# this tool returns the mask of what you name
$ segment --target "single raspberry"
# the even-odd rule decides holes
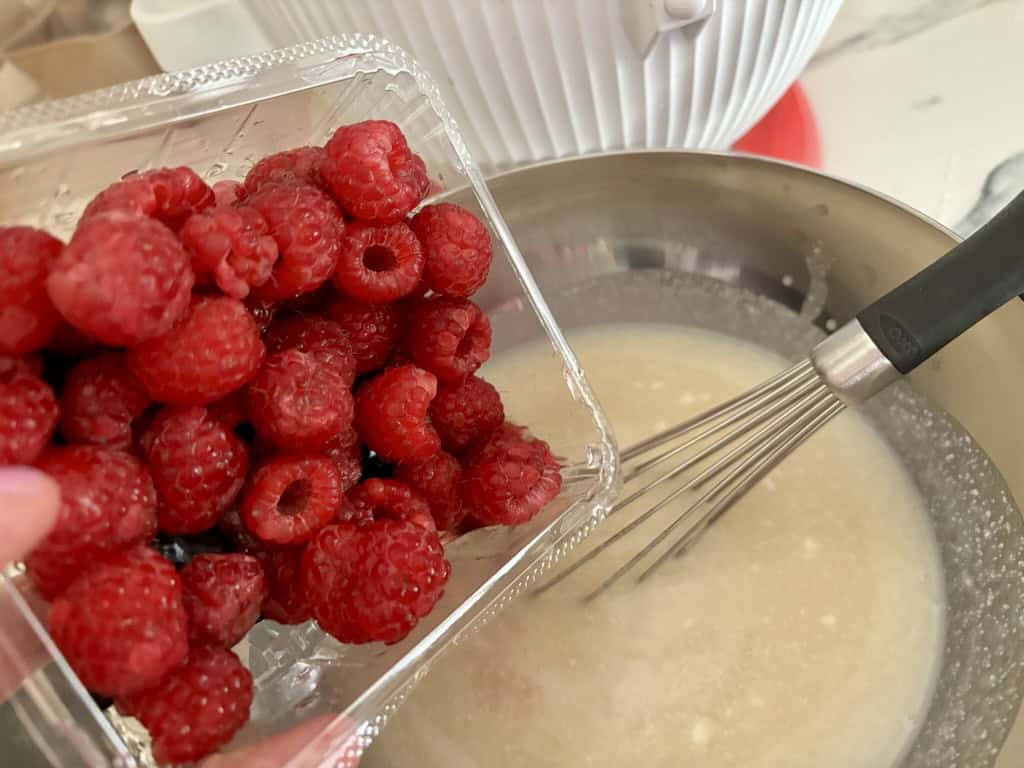
[[[0,375],[0,466],[18,464],[31,464],[37,459],[46,447],[57,423],[59,408],[53,392],[49,385],[20,366],[15,366]]]
[[[114,697],[125,696],[154,686],[187,655],[187,618],[182,599],[182,583],[173,566],[151,549],[140,547],[113,554],[80,575],[49,607],[48,631],[71,666],[86,687],[97,694]]]
[[[283,624],[300,624],[310,619],[312,615],[312,610],[300,579],[300,563],[303,547],[277,550],[266,550],[256,553],[263,567],[269,587],[269,593],[262,606],[261,613],[264,618]]]
[[[276,302],[272,300],[255,297],[250,294],[244,302],[247,310],[253,318],[258,328],[261,333],[265,332],[269,327],[276,313],[278,306]]]
[[[317,456],[290,456],[284,455],[271,460],[255,471],[244,493],[241,504],[243,522],[248,529],[260,539],[273,545],[294,546],[309,540],[319,528],[328,523],[334,516],[343,496],[337,469],[329,458]]]
[[[362,452],[354,430],[350,430],[341,437],[334,440],[323,453],[334,462],[338,471],[343,492],[347,492],[359,482],[363,475]],[[350,433],[353,437],[351,441],[348,437]]]
[[[160,531],[172,534],[194,534],[213,527],[227,508],[234,502],[244,485],[248,468],[248,448],[228,425],[208,413],[205,407],[164,408],[158,413],[143,438],[143,448],[158,497],[157,520]]]
[[[353,221],[348,225],[342,238],[337,267],[333,277],[334,286],[345,294],[361,301],[385,303],[392,302],[409,295],[419,284],[424,262],[421,246],[410,228],[403,222],[382,226],[370,226]]]
[[[363,643],[380,641],[391,644],[402,640],[423,616],[427,615],[441,597],[450,572],[437,532],[407,520],[382,519],[361,525],[338,523],[322,529],[306,548],[301,558],[301,579],[315,619],[324,630],[343,643]]]
[[[427,418],[429,406],[437,390],[437,381],[434,375],[414,366],[403,366],[389,369],[362,384],[356,396],[355,413],[356,430],[371,449],[385,459],[391,461],[405,461],[429,456],[440,450],[440,439]]]
[[[489,233],[479,219],[466,209],[450,203],[441,203],[424,207],[409,224],[422,246],[425,259],[423,278],[427,288],[440,295],[462,298],[470,296],[485,283],[492,260],[492,247]]]
[[[470,300],[438,297],[416,301],[407,311],[403,340],[403,348],[416,364],[434,374],[442,381],[458,381],[472,374],[490,357],[491,329],[487,315]]]
[[[269,185],[249,197],[249,205],[263,216],[278,247],[280,255],[269,280],[254,291],[259,297],[276,300],[285,300],[313,291],[329,279],[337,264],[340,242],[345,226],[342,216],[333,200],[315,187]]]
[[[107,344],[117,346],[133,344],[166,333],[186,312],[194,279],[188,254],[172,232],[157,221],[124,212],[112,212],[82,220],[68,245],[62,252],[47,281],[50,298],[64,317],[81,332]]]
[[[0,355],[19,356],[43,347],[52,339],[61,321],[61,317],[53,305],[47,292],[46,283],[49,272],[58,259],[63,243],[44,232],[27,227],[0,227]]]
[[[348,516],[352,522],[385,518],[407,520],[432,530],[436,529],[430,506],[420,494],[406,483],[395,480],[375,478],[370,478],[351,490],[348,497],[355,511],[355,516]]]
[[[244,184],[249,193],[254,193],[267,184],[280,184],[294,186],[311,186],[319,188],[325,187],[320,169],[326,154],[322,147],[306,146],[280,152],[265,157],[256,163],[246,176]]]
[[[346,213],[367,223],[384,224],[400,221],[417,205],[429,189],[429,181],[423,161],[411,151],[401,130],[393,123],[385,121],[366,121],[339,128],[325,146],[326,154],[321,171],[335,198]]]
[[[230,650],[212,646],[200,646],[190,649],[186,663],[174,669],[156,687],[116,701],[118,709],[135,717],[147,728],[151,739],[153,756],[158,763],[191,763],[202,758],[228,742],[249,719],[253,695],[253,682],[251,674]]]
[[[357,373],[362,374],[377,370],[382,367],[397,344],[402,331],[401,312],[398,305],[390,304],[368,304],[355,301],[345,297],[340,297],[329,305],[327,312],[328,316],[340,325],[350,341],[355,359]]]
[[[133,347],[128,354],[129,366],[154,400],[163,403],[179,405],[202,405],[219,399],[239,388],[255,376],[263,361],[265,351],[255,322],[240,301],[226,297],[210,297],[196,296],[183,322],[165,334]]]
[[[156,169],[139,173],[130,173],[101,192],[88,204],[82,215],[82,220],[111,211],[122,211],[157,219],[172,229],[178,229],[190,215],[212,206],[215,202],[214,193],[193,170],[186,167]]]
[[[246,391],[244,389],[240,389],[210,404],[207,408],[209,414],[233,429],[249,421]]]
[[[324,317],[313,315],[286,314],[277,316],[265,335],[264,340],[269,354],[289,349],[296,349],[302,352],[317,353],[318,358],[335,366],[351,387],[356,375],[356,363],[351,344],[345,332],[339,324]]]
[[[191,262],[197,281],[203,284],[214,282],[227,295],[241,300],[248,295],[251,287],[261,286],[269,280],[279,255],[277,243],[269,233],[269,226],[258,211],[248,206],[215,207],[194,215],[186,221],[181,231],[181,240],[191,256]]]
[[[127,453],[93,446],[52,447],[39,460],[37,466],[56,480],[61,490],[62,501],[58,519],[48,535],[25,560],[28,573],[40,594],[48,599],[58,594],[84,569],[106,554],[149,540],[156,531],[156,495],[151,478],[141,462]]]
[[[330,353],[321,351],[303,352],[296,349],[288,349],[269,356],[248,389],[248,406],[253,425],[257,433],[283,450],[298,451],[319,451],[327,447],[333,439],[352,426],[354,403],[350,389],[351,381],[333,362]]]
[[[126,450],[131,448],[133,436],[133,422],[146,411],[151,401],[145,390],[128,368],[125,354],[118,352],[111,352],[79,362],[67,373],[62,390],[60,428],[63,436],[70,443],[91,444]]]
[[[455,530],[465,517],[461,495],[462,469],[457,459],[448,453],[441,451],[433,456],[423,459],[399,464],[394,475],[397,479],[407,484],[426,500],[437,529],[441,531]]]
[[[215,182],[212,186],[212,190],[214,194],[216,206],[228,206],[240,203],[244,203],[247,199],[249,194],[243,183],[235,180],[223,180]]]
[[[189,640],[192,645],[213,645],[230,648],[240,641],[259,618],[261,605],[269,593],[262,567],[255,557],[239,553],[224,554],[202,554],[195,556],[181,572],[184,589],[184,604],[189,620]]]
[[[558,495],[562,480],[559,465],[544,442],[510,430],[501,429],[468,460],[463,477],[463,501],[472,517],[485,525],[517,525],[529,521],[549,502]]]
[[[430,409],[430,417],[445,450],[458,455],[470,446],[485,439],[504,422],[504,410],[500,395],[490,383],[474,375],[459,382],[441,384]]]

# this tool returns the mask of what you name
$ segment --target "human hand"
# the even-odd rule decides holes
[[[55,522],[60,506],[60,491],[57,483],[44,473],[29,467],[0,467],[0,527],[3,531],[0,541],[0,568],[16,560],[24,558],[49,531]]]

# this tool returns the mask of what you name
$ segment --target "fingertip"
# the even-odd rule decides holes
[[[34,468],[22,466],[0,467],[0,516],[5,534],[0,544],[0,564],[22,557],[28,553],[52,528],[60,509],[60,490],[58,484],[48,475]]]

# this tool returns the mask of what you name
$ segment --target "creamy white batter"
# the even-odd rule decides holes
[[[368,768],[438,768],[526,766],[816,768],[882,768],[894,764],[925,714],[941,649],[943,604],[940,562],[921,497],[885,442],[860,416],[848,412],[815,436],[727,514],[685,558],[673,561],[641,586],[626,585],[585,606],[579,598],[621,562],[626,549],[595,562],[540,597],[522,597],[466,645],[449,653],[394,717],[365,760]],[[720,335],[673,326],[621,325],[589,330],[570,339],[624,446],[745,389],[784,367],[781,358]],[[497,357],[484,372],[502,391],[510,418],[556,431],[562,415],[553,394],[558,378],[531,374],[551,355],[538,345]]]

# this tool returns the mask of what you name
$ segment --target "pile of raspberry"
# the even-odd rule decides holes
[[[259,619],[294,625],[312,619],[342,643],[399,642],[436,605],[450,574],[442,542],[476,526],[524,524],[558,494],[560,469],[546,444],[506,421],[500,395],[475,372],[488,359],[492,331],[487,316],[470,298],[486,281],[492,256],[488,231],[470,211],[447,202],[419,207],[430,186],[424,163],[392,122],[371,121],[340,127],[326,144],[283,151],[260,160],[243,180],[208,184],[186,167],[128,173],[89,202],[68,244],[27,226],[0,228],[0,465],[33,464],[55,478],[63,493],[57,526],[25,561],[27,576],[49,605],[48,630],[86,687],[147,727],[157,761],[194,761],[228,741],[247,720],[254,690],[251,675],[231,650]]]

